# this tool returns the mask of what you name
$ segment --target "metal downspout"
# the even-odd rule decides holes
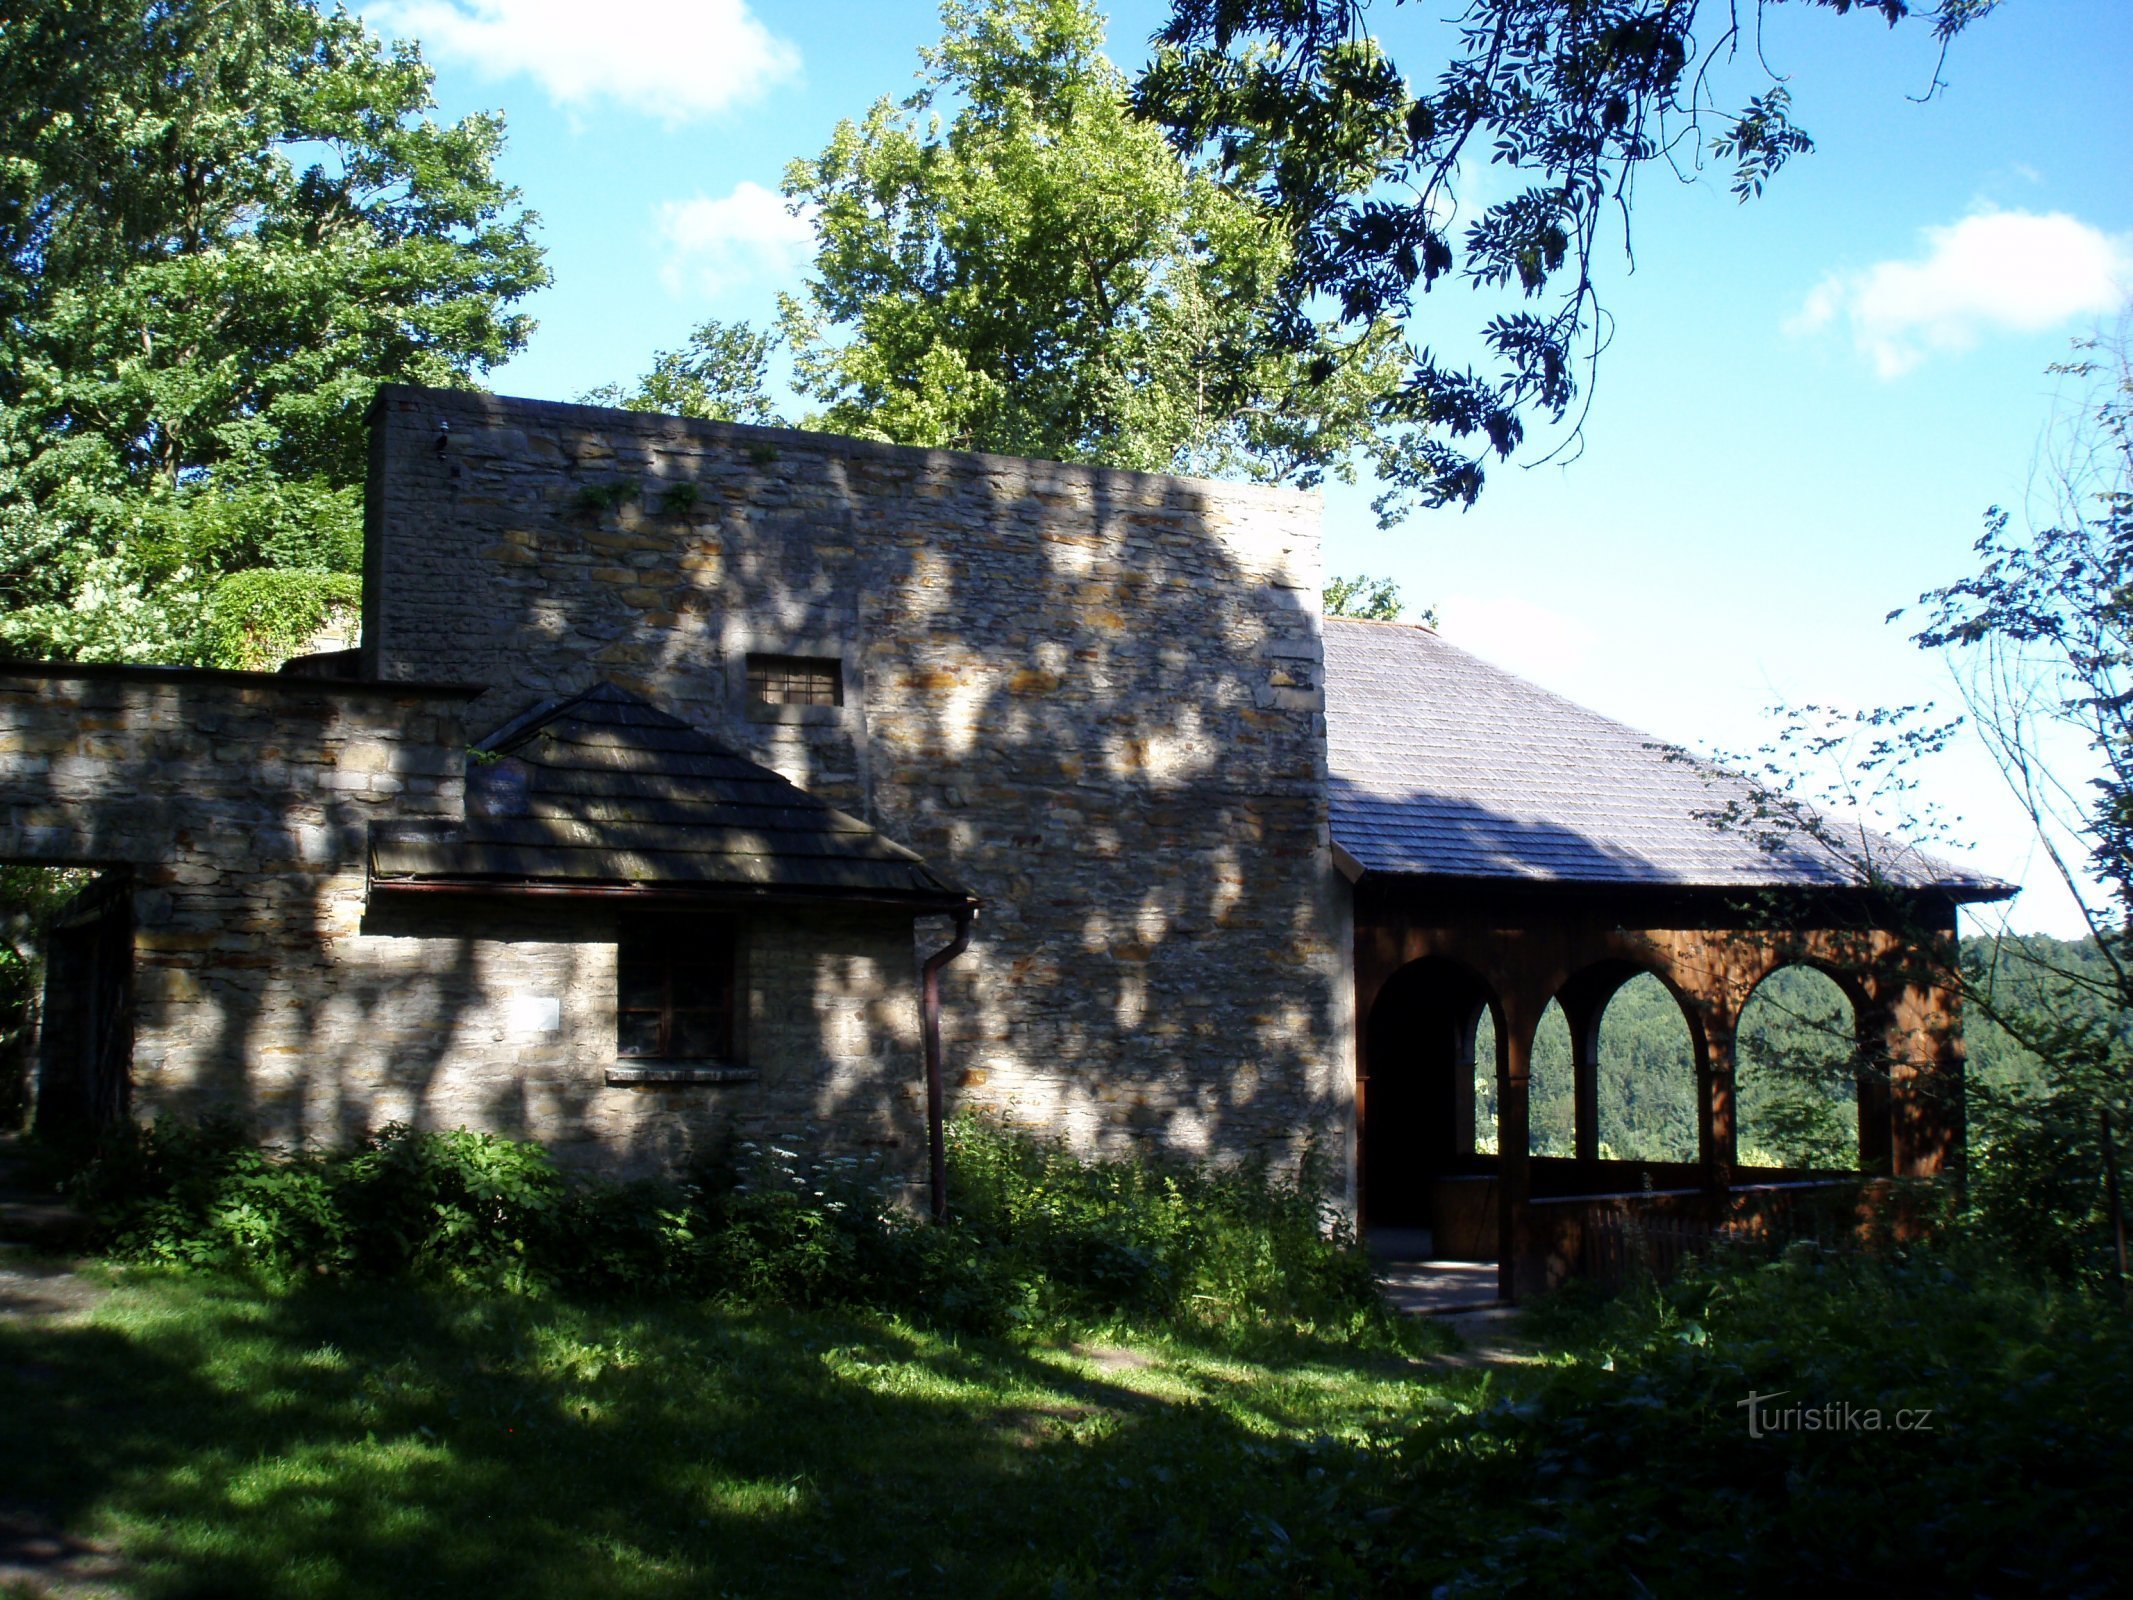
[[[944,1128],[944,1088],[940,1034],[940,995],[939,976],[942,969],[968,948],[976,909],[956,911],[956,933],[951,942],[926,959],[922,971],[922,1034],[926,1076],[931,1215],[936,1222],[945,1220],[947,1209]]]

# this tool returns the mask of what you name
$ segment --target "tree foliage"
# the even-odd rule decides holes
[[[28,1103],[27,1087],[32,1064],[33,1018],[43,980],[43,929],[47,920],[94,877],[85,869],[0,864],[0,1130],[12,1130],[23,1120]]]
[[[1971,721],[2031,824],[2035,837],[2088,922],[2091,938],[2069,947],[2036,940],[2007,940],[1963,974],[1969,1004],[2035,1064],[2021,1077],[1983,1083],[1973,1098],[1981,1133],[1995,1156],[1982,1190],[2039,1256],[2066,1265],[2095,1261],[2106,1236],[2104,1118],[2121,1152],[2133,1115],[2133,676],[2133,350],[2122,327],[2116,338],[2088,340],[2059,372],[2078,386],[2047,443],[2042,490],[2024,533],[2001,507],[1988,511],[1973,574],[1922,596],[1926,619],[1916,641],[1948,656]]]
[[[2087,341],[2057,371],[2076,386],[2047,435],[2037,490],[2025,517],[1990,508],[1971,574],[1922,595],[1917,644],[1944,657],[1963,707],[1958,720],[1934,719],[1930,705],[1843,714],[1822,706],[1802,708],[1775,742],[1746,763],[1753,797],[1711,814],[1716,825],[1744,830],[1768,846],[1804,844],[1850,866],[1863,889],[1886,890],[1909,843],[1881,839],[1847,820],[1915,791],[1919,763],[1964,737],[1981,743],[2090,931],[2078,942],[1999,934],[1964,940],[1958,962],[1929,921],[1910,929],[1922,977],[1953,989],[1985,1054],[1966,1085],[1978,1211],[2028,1262],[2069,1272],[2100,1270],[2107,1252],[2105,1116],[2121,1151],[2133,1112],[2133,680],[2133,360],[2124,335]],[[1946,833],[1930,815],[1907,833],[1933,843]]]
[[[1808,968],[1788,965],[1766,977],[1743,1013],[1738,1038],[1738,1159],[1741,1166],[1850,1169],[1859,1165],[1857,1114],[1859,1058],[1855,1013],[1831,981]],[[1644,973],[1612,996],[1603,1012],[1595,1067],[1599,1119],[1595,1137],[1602,1159],[1668,1162],[1694,1162],[1699,1150],[1698,1090],[1693,1041],[1678,1001],[1655,977]],[[1532,1154],[1557,1158],[1575,1155],[1575,1073],[1569,1024],[1559,1004],[1544,1011],[1532,1044],[1528,1135]],[[1497,1096],[1494,1022],[1485,1013],[1477,1030],[1473,1080],[1478,1150],[1496,1152]]]
[[[682,349],[656,352],[651,369],[630,389],[610,383],[585,394],[585,403],[706,420],[773,426],[784,425],[769,395],[769,359],[777,339],[742,322],[724,323],[712,318],[697,326]]]
[[[1788,86],[1769,76],[1736,113],[1718,111],[1715,72],[1741,51],[1771,0],[1469,0],[1456,16],[1456,49],[1432,85],[1413,82],[1366,25],[1367,0],[1175,0],[1156,61],[1139,86],[1139,102],[1185,152],[1209,153],[1223,173],[1250,187],[1289,240],[1279,341],[1296,351],[1324,341],[1315,307],[1331,301],[1348,327],[1373,327],[1415,314],[1415,296],[1454,279],[1516,295],[1527,307],[1489,317],[1482,338],[1497,370],[1485,374],[1423,349],[1400,396],[1400,412],[1433,432],[1405,466],[1409,486],[1428,500],[1470,503],[1481,488],[1487,456],[1508,457],[1523,439],[1529,414],[1562,423],[1577,397],[1579,364],[1595,359],[1605,330],[1595,291],[1594,257],[1608,215],[1627,220],[1637,174],[1657,161],[1683,171],[1709,156],[1732,165],[1734,191],[1745,200],[1813,141],[1792,121]],[[1472,215],[1459,199],[1481,164],[1509,168],[1523,187]],[[1944,0],[1924,16],[1941,49],[1997,0]],[[1906,0],[1798,0],[1842,14],[1856,10],[1896,25],[1914,9]]]
[[[1168,148],[1159,130],[1135,118],[1126,77],[1103,55],[1103,20],[1085,0],[947,0],[941,43],[923,52],[922,86],[904,102],[879,101],[862,121],[841,123],[823,153],[788,168],[784,193],[815,216],[819,242],[812,277],[782,308],[801,390],[823,408],[810,425],[905,443],[1311,485],[1370,461],[1389,482],[1409,482],[1422,430],[1387,411],[1410,357],[1393,323],[1366,321],[1342,334],[1281,304],[1292,265],[1288,245],[1245,196]],[[1396,491],[1378,505],[1387,520],[1405,509]]]
[[[364,411],[380,381],[460,385],[520,348],[532,325],[510,305],[546,281],[529,214],[492,171],[503,133],[499,119],[431,120],[431,75],[412,46],[381,47],[354,16],[301,0],[58,0],[16,11],[0,27],[0,596],[0,647],[19,655],[199,660],[201,612],[223,575],[261,566],[329,574],[357,564]]]
[[[1323,611],[1326,616],[1381,621],[1397,621],[1403,610],[1397,585],[1392,579],[1365,575],[1339,576],[1328,579],[1323,590]],[[1427,613],[1424,620],[1434,620]]]

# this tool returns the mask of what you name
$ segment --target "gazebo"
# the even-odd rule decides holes
[[[1429,1228],[1438,1256],[1497,1262],[1500,1294],[1513,1300],[1599,1266],[1626,1226],[1680,1241],[1725,1228],[1771,1228],[1806,1201],[1899,1205],[1908,1180],[1959,1180],[1963,1152],[1962,1051],[1952,973],[1958,905],[2008,897],[2011,887],[1864,831],[1839,844],[1835,826],[1771,826],[1773,801],[1750,784],[1479,660],[1420,626],[1327,619],[1326,685],[1335,862],[1353,886],[1359,1211],[1365,1229]],[[1825,972],[1850,1000],[1856,1030],[1858,1158],[1853,1170],[1743,1165],[1736,1140],[1736,1033],[1750,997],[1769,974],[1794,964]],[[1616,1158],[1600,1147],[1599,1060],[1608,1001],[1644,972],[1666,986],[1686,1022],[1695,1075],[1696,1159],[1673,1162]],[[1542,1155],[1529,1148],[1529,1100],[1536,1029],[1552,1000],[1568,1022],[1574,1095],[1574,1152]],[[1474,1064],[1477,1035],[1495,1039],[1496,1152],[1477,1145]]]

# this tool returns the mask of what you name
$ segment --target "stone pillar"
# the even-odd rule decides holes
[[[1599,1158],[1599,1099],[1597,1059],[1601,1026],[1608,1004],[1626,978],[1620,970],[1611,967],[1590,971],[1567,983],[1555,998],[1562,1005],[1572,1044],[1574,1127],[1573,1155],[1582,1163],[1596,1163]]]

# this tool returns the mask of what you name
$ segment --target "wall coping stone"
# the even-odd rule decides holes
[[[317,678],[274,672],[129,663],[93,663],[37,661],[0,661],[0,676],[41,680],[102,679],[151,685],[193,685],[275,690],[294,698],[340,697],[423,698],[470,700],[487,692],[487,686],[479,684]]]
[[[643,435],[743,447],[785,444],[811,452],[918,465],[938,463],[945,467],[981,465],[985,470],[1028,473],[1032,467],[1097,484],[1126,482],[1209,490],[1228,503],[1249,502],[1323,508],[1322,493],[1240,480],[1223,480],[1016,456],[895,444],[833,433],[712,421],[578,403],[397,384],[380,386],[367,417],[396,402],[477,411],[494,418],[529,417],[605,430],[624,429]]]

